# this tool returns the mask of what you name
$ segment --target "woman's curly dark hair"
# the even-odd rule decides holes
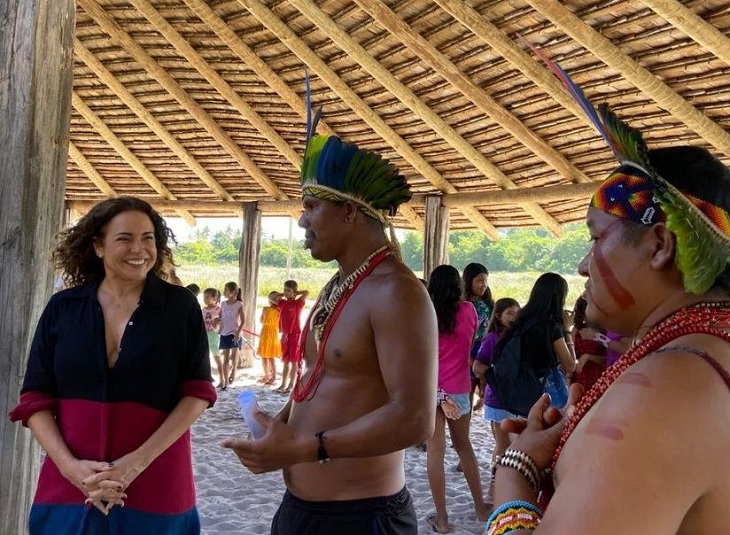
[[[167,270],[175,265],[169,243],[176,243],[173,232],[168,228],[163,218],[144,200],[129,196],[122,196],[105,200],[97,204],[73,226],[59,233],[57,245],[52,255],[53,266],[64,271],[64,279],[69,286],[76,286],[102,280],[105,274],[103,262],[95,253],[94,241],[103,237],[103,228],[118,214],[129,211],[136,211],[147,215],[153,223],[157,257],[156,262],[152,269],[153,273],[167,280]]]
[[[440,265],[434,269],[429,278],[428,287],[428,291],[434,306],[436,312],[438,323],[438,329],[440,334],[449,334],[454,332],[456,327],[456,316],[459,306],[459,302],[463,300],[464,289],[462,280],[457,269],[450,265]]]

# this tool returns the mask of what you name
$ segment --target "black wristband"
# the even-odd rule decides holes
[[[319,442],[317,453],[317,459],[320,464],[326,463],[330,461],[330,458],[325,448],[324,443],[324,435],[325,431],[320,431],[315,434]]]

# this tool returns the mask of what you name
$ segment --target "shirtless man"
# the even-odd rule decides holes
[[[633,338],[633,344],[575,406],[562,415],[548,408],[544,397],[534,406],[526,422],[509,422],[511,432],[526,427],[503,456],[496,474],[496,500],[501,502],[487,526],[487,534],[520,515],[519,528],[510,534],[557,535],[569,534],[714,535],[728,532],[726,512],[730,499],[730,464],[726,461],[730,442],[730,174],[728,168],[700,147],[677,146],[647,151],[638,131],[610,131],[605,136],[616,144],[622,162],[599,187],[588,208],[587,223],[592,241],[591,250],[578,268],[586,278],[587,320]],[[554,466],[555,492],[543,517],[536,505],[541,469]],[[616,118],[603,113],[602,125],[621,125]],[[573,389],[571,403],[577,402],[580,387]]]
[[[272,535],[417,534],[417,521],[404,476],[404,448],[427,440],[433,433],[436,403],[437,332],[435,313],[423,285],[397,257],[384,232],[385,210],[392,214],[400,203],[411,197],[407,185],[391,165],[379,175],[377,187],[358,188],[367,182],[369,174],[362,174],[360,183],[352,178],[346,185],[337,179],[337,167],[347,169],[351,156],[339,139],[317,136],[309,141],[302,176],[304,210],[298,224],[306,230],[305,245],[316,260],[339,262],[339,272],[322,291],[303,334],[305,372],[299,376],[290,400],[274,418],[258,412],[258,419],[268,430],[260,441],[228,440],[223,444],[235,450],[244,466],[256,473],[283,469],[287,491],[272,524]],[[371,159],[370,172],[381,171],[387,164],[377,156],[355,148],[358,155]],[[331,161],[318,161],[324,143]],[[309,172],[307,161],[315,160],[316,173]],[[335,310],[330,314],[323,306],[328,300]]]

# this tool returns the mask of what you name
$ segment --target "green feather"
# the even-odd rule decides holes
[[[704,293],[711,288],[719,274],[726,268],[730,258],[730,247],[719,242],[717,237],[706,221],[699,215],[697,211],[683,195],[673,193],[665,183],[662,188],[657,188],[657,194],[662,209],[667,217],[666,228],[674,233],[677,240],[675,262],[682,275],[684,288],[687,292],[699,295]]]
[[[638,164],[651,174],[651,165],[647,156],[647,146],[640,131],[631,127],[619,119],[613,111],[606,104],[602,104],[597,108],[612,149],[621,163],[626,163],[628,162]]]

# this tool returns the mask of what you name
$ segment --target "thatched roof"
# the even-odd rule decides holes
[[[237,206],[223,201],[296,201],[304,132],[304,69],[311,74],[314,104],[325,107],[320,133],[333,133],[394,160],[418,194],[443,192],[453,201],[452,228],[479,228],[492,235],[495,227],[541,225],[555,232],[561,224],[582,218],[590,184],[579,190],[562,187],[537,196],[529,188],[599,182],[614,165],[613,158],[575,106],[518,37],[540,47],[567,69],[594,102],[606,102],[645,133],[651,147],[681,142],[704,146],[730,164],[730,75],[730,0],[567,0],[78,0],[73,108],[66,200],[83,201],[121,193],[179,202],[158,203],[164,213],[186,217],[221,215]],[[516,204],[483,196],[464,206],[462,194],[517,188],[529,190]],[[402,212],[401,226],[422,226],[423,206],[417,199]],[[268,213],[291,213],[294,203],[261,203]]]

